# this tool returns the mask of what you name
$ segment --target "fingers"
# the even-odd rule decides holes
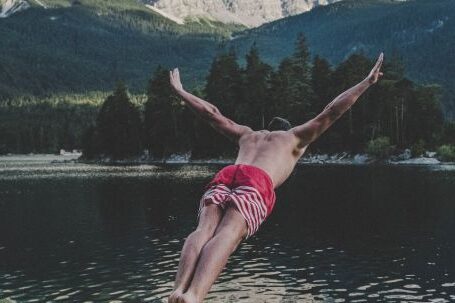
[[[173,70],[169,71],[169,75],[171,83],[174,83],[180,79],[179,74],[178,68],[174,68]]]
[[[381,67],[383,63],[384,58],[384,54],[382,51],[373,69],[374,70],[379,70]]]
[[[170,78],[173,80],[179,79],[180,75],[179,77],[179,72],[178,68],[175,68],[169,72],[170,74]]]

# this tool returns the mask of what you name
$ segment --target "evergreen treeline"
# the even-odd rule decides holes
[[[312,59],[304,36],[300,34],[293,54],[282,61],[276,71],[262,60],[257,48],[253,46],[247,55],[245,66],[240,66],[234,50],[219,55],[213,60],[204,90],[192,92],[217,106],[224,115],[240,123],[248,125],[256,130],[264,128],[272,117],[279,116],[289,119],[294,126],[303,123],[315,116],[336,96],[366,77],[374,63],[363,54],[354,54],[336,67],[331,66],[326,59],[317,56]],[[106,99],[99,113],[96,126],[88,132],[85,149],[86,158],[102,155],[117,159],[141,154],[143,148],[148,149],[153,156],[161,158],[176,153],[191,151],[193,158],[234,155],[235,146],[195,117],[170,87],[168,70],[161,67],[156,70],[149,84],[146,101],[142,110],[144,117],[140,117],[139,110],[130,100],[123,85],[118,86],[114,94]],[[399,58],[388,58],[384,71],[385,75],[378,85],[371,88],[353,108],[349,111],[313,146],[311,150],[323,152],[346,151],[361,152],[371,140],[387,137],[389,142],[399,149],[408,147],[435,148],[443,142],[448,142],[454,133],[454,127],[451,123],[445,127],[440,102],[440,87],[431,85],[419,85],[404,77],[404,69]]]
[[[0,154],[13,153],[52,153],[57,152],[61,149],[70,150],[81,148],[83,135],[87,128],[92,125],[97,115],[100,102],[94,102],[94,100],[101,100],[105,97],[106,93],[99,93],[87,95],[55,96],[44,99],[39,99],[28,97],[24,97],[19,99],[7,100],[0,104]]]
[[[151,1],[123,0],[104,1],[100,0],[45,0],[46,10],[35,1],[29,1],[31,8],[0,20],[0,100],[24,95],[43,96],[50,94],[71,94],[102,90],[109,91],[118,79],[124,79],[133,93],[142,92],[147,82],[151,68],[155,69],[159,63],[165,66],[175,65],[180,67],[185,82],[190,88],[202,82],[220,42],[234,46],[243,64],[243,58],[255,40],[264,60],[276,69],[281,60],[293,52],[293,43],[299,32],[306,32],[312,53],[321,55],[331,63],[338,65],[351,53],[363,51],[371,58],[381,51],[389,54],[394,52],[402,54],[408,76],[420,83],[440,83],[444,88],[443,106],[446,117],[455,119],[455,63],[453,56],[455,37],[455,0],[427,0],[405,1],[379,0],[344,0],[331,5],[319,7],[307,13],[266,24],[258,28],[246,30],[240,26],[222,24],[200,20],[179,25],[153,12],[143,5]],[[233,34],[235,39],[229,39]]]
[[[332,64],[338,64],[345,60],[347,55],[362,52],[371,57],[382,51],[390,55],[394,53],[400,54],[406,67],[406,75],[420,83],[439,83],[443,88],[442,104],[446,118],[455,119],[455,63],[453,54],[455,35],[455,1],[449,0],[427,0],[405,1],[381,0],[344,0],[331,5],[319,7],[306,13],[276,21],[238,34],[229,44],[234,46],[242,55],[248,52],[253,42],[257,44],[266,62],[275,64],[293,51],[292,43],[300,32],[304,32],[311,45],[311,54],[318,54],[329,60]]]

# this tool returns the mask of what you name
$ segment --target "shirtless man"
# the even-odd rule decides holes
[[[382,52],[376,64],[370,73],[364,80],[335,98],[318,116],[302,125],[292,128],[289,122],[280,118],[274,118],[269,125],[268,130],[253,131],[250,127],[237,124],[231,120],[223,116],[215,106],[185,91],[181,85],[178,68],[170,72],[170,80],[173,88],[196,113],[216,130],[238,144],[239,150],[235,165],[228,166],[221,170],[207,186],[207,190],[200,202],[198,227],[187,238],[183,247],[173,292],[169,298],[168,303],[201,303],[226,264],[229,256],[233,253],[241,242],[254,234],[271,212],[275,203],[274,189],[280,186],[290,175],[299,159],[304,153],[309,145],[314,141],[351,107],[363,93],[383,75],[380,70],[383,62]]]

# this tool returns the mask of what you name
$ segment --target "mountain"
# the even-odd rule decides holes
[[[198,86],[203,82],[215,54],[232,46],[242,58],[254,42],[266,61],[276,67],[282,59],[292,53],[296,36],[302,31],[306,36],[313,55],[318,54],[328,59],[333,64],[337,64],[355,52],[362,52],[372,57],[384,50],[388,60],[392,55],[401,57],[411,78],[426,83],[439,83],[445,88],[444,107],[449,116],[455,117],[455,60],[453,54],[455,47],[455,0],[418,0],[408,1],[376,0],[345,0],[330,5],[317,7],[306,13],[281,19],[252,29],[205,19],[187,20],[180,25],[136,0],[73,0],[39,0],[44,6],[33,0],[28,0],[29,8],[16,13],[7,18],[0,18],[0,100],[19,95],[82,94],[92,91],[111,90],[117,80],[123,79],[134,92],[143,92],[154,69],[160,64],[166,68],[177,66],[181,68],[185,83],[190,87]],[[6,2],[11,9],[11,0],[2,0],[2,13]]]
[[[182,66],[186,74],[188,83],[198,82],[203,78],[215,52],[219,41],[229,37],[233,31],[244,29],[243,27],[212,22],[191,22],[180,25],[154,12],[135,0],[112,0],[108,1],[92,0],[67,1],[61,0],[40,0],[43,5],[27,0],[28,8],[0,20],[0,97],[9,97],[24,94],[42,95],[59,93],[83,93],[89,91],[111,89],[117,80],[124,79],[133,90],[143,90],[147,80],[158,65],[169,66]],[[8,1],[2,2],[2,8],[11,12],[21,1],[16,1],[16,6],[12,6],[13,2]]]
[[[0,3],[0,18],[4,18],[9,16],[13,14],[28,8],[30,6],[28,2],[24,0],[1,0]]]
[[[185,19],[193,20],[202,18],[225,23],[232,23],[241,24],[251,28],[268,22],[309,11],[315,7],[336,2],[341,0],[189,0],[144,0],[148,7],[178,23],[183,24]]]
[[[203,20],[228,23],[240,24],[249,27],[255,27],[268,22],[309,11],[317,6],[330,4],[342,0],[142,0],[143,5],[158,14],[178,24],[183,24],[187,21],[196,21]],[[0,18],[5,18],[31,7],[33,5],[38,5],[44,7],[48,6],[47,1],[51,6],[57,1],[37,0],[0,0]],[[82,3],[86,1],[75,0],[67,1],[67,4]]]
[[[299,33],[305,34],[312,53],[326,58],[333,64],[337,64],[352,54],[360,52],[372,57],[384,50],[387,58],[396,57],[401,58],[408,72],[408,77],[423,83],[436,83],[444,86],[444,96],[443,101],[445,112],[451,117],[455,118],[455,58],[453,50],[455,49],[455,0],[424,0],[404,1],[382,0],[347,0],[327,6],[315,8],[310,12],[269,23],[257,28],[238,33],[227,47],[235,47],[241,58],[254,43],[267,62],[275,66],[285,57],[293,52],[295,40]]]

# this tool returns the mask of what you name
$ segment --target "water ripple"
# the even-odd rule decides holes
[[[440,171],[430,170],[431,177],[418,175],[422,170],[392,168],[387,177],[365,170],[352,170],[349,183],[344,183],[347,167],[339,170],[300,172],[279,195],[279,207],[258,235],[240,246],[208,296],[207,302],[366,302],[377,301],[450,302],[455,300],[455,268],[452,255],[455,244],[448,232],[453,230],[453,179],[447,169]],[[172,288],[184,237],[195,227],[195,213],[203,182],[217,169],[209,166],[180,166],[164,167],[149,165],[134,167],[90,166],[78,164],[54,164],[24,163],[19,161],[9,165],[0,165],[0,298],[21,302],[165,302]],[[327,183],[343,185],[343,190],[328,192]],[[407,190],[397,193],[396,183]],[[295,198],[305,196],[304,202]]]

